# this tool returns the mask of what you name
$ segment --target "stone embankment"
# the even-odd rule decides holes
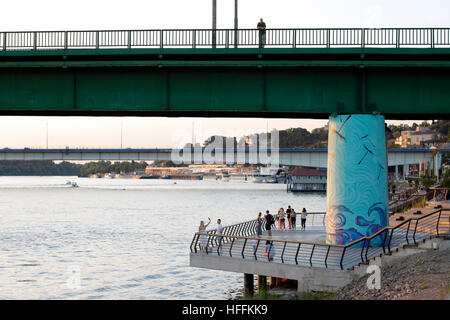
[[[450,291],[450,249],[445,250],[429,250],[425,252],[414,254],[392,264],[381,268],[381,289],[368,289],[366,284],[369,274],[363,277],[354,281],[340,290],[334,297],[338,300],[428,300],[449,299]]]

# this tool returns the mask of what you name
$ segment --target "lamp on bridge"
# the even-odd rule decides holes
[[[216,36],[217,22],[217,0],[212,0],[212,30],[213,28],[212,37],[212,47],[216,49],[217,40]],[[235,0],[234,5],[234,47],[237,48],[238,46],[238,0]]]
[[[212,0],[212,30],[213,28],[212,37],[212,48],[216,48],[216,36],[217,18],[217,5],[216,0]]]

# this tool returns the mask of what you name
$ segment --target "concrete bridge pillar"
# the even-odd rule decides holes
[[[251,274],[244,273],[244,294],[247,295],[253,296],[254,292],[254,276],[255,275]]]
[[[267,290],[267,276],[258,275],[257,279],[258,283],[258,292],[260,293],[266,290]]]
[[[331,116],[329,120],[328,157],[327,188],[327,217],[326,222],[327,242],[334,244],[346,244],[365,236],[369,236],[388,225],[388,202],[387,159],[384,116],[380,115],[361,114],[343,115]],[[383,239],[381,237],[371,242],[371,245],[379,245]]]
[[[395,165],[395,180],[398,181],[399,179],[399,166],[397,165]]]
[[[406,178],[409,174],[409,164],[404,164],[403,167],[403,179],[406,180]]]

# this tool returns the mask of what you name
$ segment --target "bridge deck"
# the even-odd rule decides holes
[[[267,29],[264,49],[259,47],[259,32],[255,29],[233,30],[152,30],[56,31],[0,32],[0,115],[31,115],[166,116],[320,118],[325,119],[334,113],[380,113],[391,119],[422,119],[450,117],[450,93],[447,89],[450,85],[450,28],[433,28],[331,29]]]

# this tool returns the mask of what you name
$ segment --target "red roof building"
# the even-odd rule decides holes
[[[308,168],[301,168],[299,167],[294,169],[291,173],[288,184],[288,191],[299,192],[309,192],[313,191],[324,192],[326,191],[327,176],[327,172],[324,170],[320,170]]]
[[[308,168],[304,168],[296,167],[291,173],[292,176],[325,176],[326,178],[327,173],[326,171]]]

